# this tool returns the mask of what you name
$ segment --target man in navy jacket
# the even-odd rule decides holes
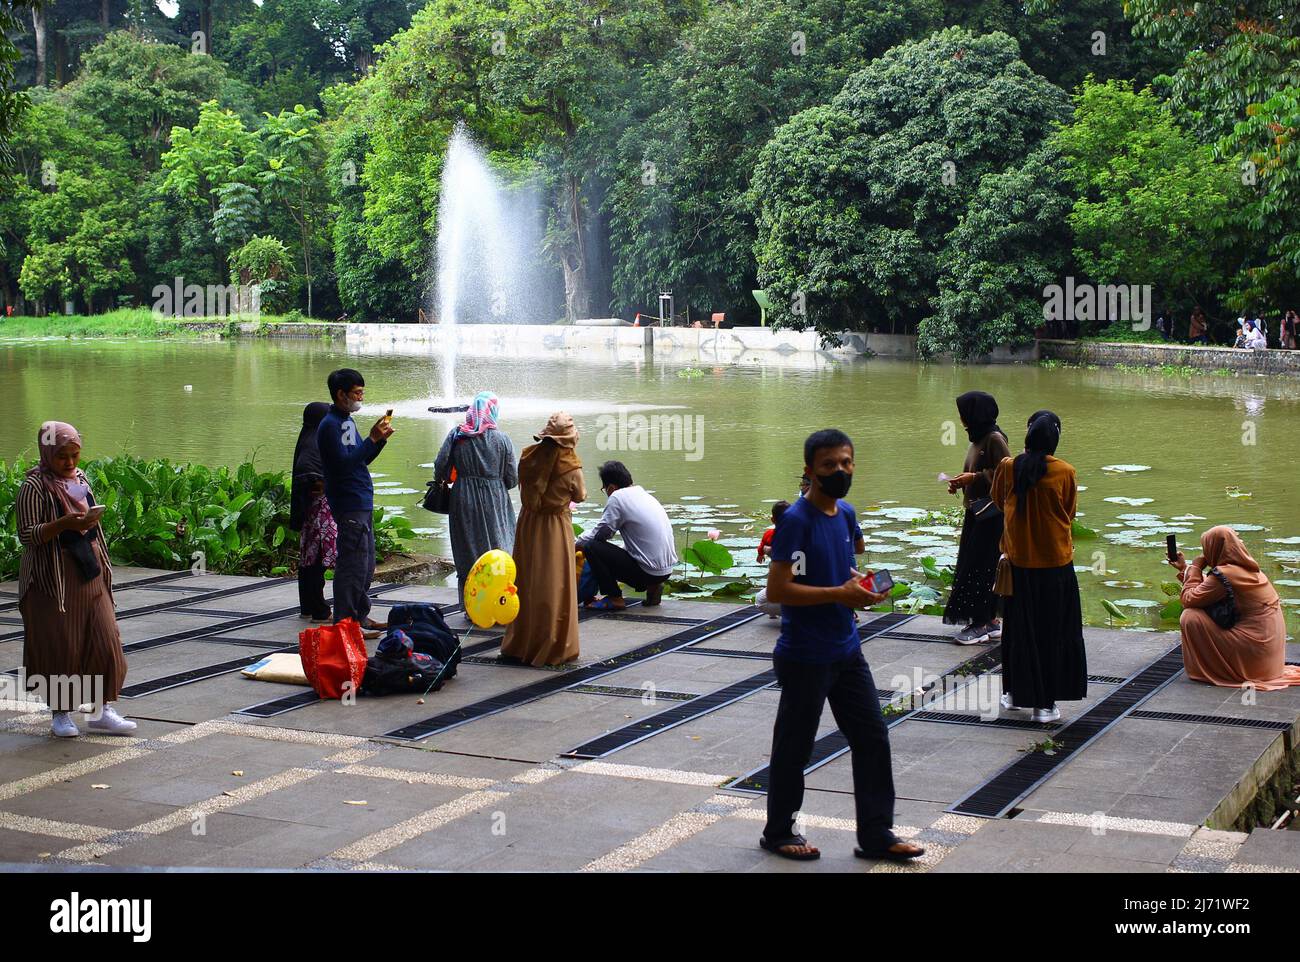
[[[333,583],[334,623],[353,617],[364,628],[372,630],[382,627],[367,617],[371,607],[368,593],[375,569],[375,545],[373,527],[373,484],[367,467],[379,454],[394,430],[386,418],[381,418],[371,429],[368,437],[361,438],[351,415],[360,409],[364,396],[364,380],[358,370],[340,369],[330,374],[327,383],[333,404],[318,427],[317,440],[325,481],[325,494],[338,529],[337,558]]]

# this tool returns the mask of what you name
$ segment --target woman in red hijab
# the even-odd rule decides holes
[[[95,706],[87,727],[96,733],[129,734],[137,725],[119,716],[111,704],[118,697],[127,668],[114,611],[111,567],[99,519],[89,512],[95,501],[85,475],[77,466],[81,452],[81,438],[73,425],[47,420],[38,431],[39,463],[27,473],[17,496],[18,536],[24,548],[19,571],[19,605],[24,627],[24,667],[29,687],[34,687],[53,711],[52,730],[57,737],[74,737],[80,733],[71,715],[82,703]]]
[[[1171,564],[1178,569],[1183,586],[1180,598],[1184,608],[1180,621],[1185,668],[1188,677],[1223,687],[1249,686],[1259,690],[1274,690],[1300,684],[1300,667],[1285,665],[1286,627],[1279,596],[1235,531],[1227,526],[1215,526],[1201,536],[1202,555],[1188,564],[1181,552]],[[1222,628],[1209,613],[1210,607],[1226,599],[1230,588],[1237,616],[1232,628]]]

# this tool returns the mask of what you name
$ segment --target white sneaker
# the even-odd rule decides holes
[[[1003,693],[1000,697],[1000,703],[1004,710],[1017,711],[1025,710],[1014,704],[1010,693]]]
[[[88,729],[112,735],[127,735],[137,730],[137,724],[120,716],[112,705],[105,705],[100,718],[96,720],[90,720],[87,724]]]
[[[1034,709],[1033,716],[1033,721],[1037,723],[1048,723],[1056,721],[1060,719],[1061,715],[1059,707],[1054,707],[1050,709]]]
[[[52,732],[56,737],[69,738],[76,737],[81,733],[69,712],[54,712],[52,716]]]
[[[1000,623],[991,623],[987,626],[988,630],[988,640],[1000,640],[1002,636],[1002,627]]]

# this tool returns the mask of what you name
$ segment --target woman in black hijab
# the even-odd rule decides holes
[[[1062,432],[1060,419],[1050,411],[1037,411],[1030,419],[1022,453],[1001,463],[994,477],[992,497],[1005,514],[1002,547],[1009,569],[999,580],[1004,607],[1002,650],[1003,707],[1012,710],[1033,709],[1035,722],[1049,723],[1061,718],[1057,702],[1083,699],[1087,692],[1087,671],[1079,590],[1073,563],[1072,526],[1078,500],[1075,468],[1054,455]]]
[[[993,592],[1002,528],[1001,513],[988,501],[994,474],[1002,460],[1010,455],[1007,438],[997,423],[999,411],[996,400],[986,392],[972,391],[957,397],[956,405],[970,442],[962,473],[949,480],[949,493],[962,492],[965,509],[954,581],[944,616],[945,623],[966,625],[953,637],[956,643],[966,645],[981,643],[1001,637],[1001,625],[997,618],[997,597]]]
[[[324,573],[336,560],[337,528],[324,494],[324,475],[316,440],[317,428],[330,407],[326,402],[313,402],[304,407],[302,427],[295,448],[291,483],[290,528],[301,532],[298,577],[300,604],[300,617],[309,617],[320,624],[331,619],[330,607],[324,598]]]

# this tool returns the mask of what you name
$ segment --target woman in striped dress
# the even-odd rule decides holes
[[[57,737],[74,737],[80,733],[71,714],[82,704],[94,704],[87,728],[97,733],[128,734],[136,729],[136,724],[121,717],[110,704],[117,699],[127,670],[112,599],[112,572],[101,526],[87,514],[95,502],[84,473],[77,467],[81,452],[81,438],[73,425],[47,420],[38,433],[39,463],[26,474],[17,498],[18,536],[24,548],[20,563],[19,605],[24,627],[24,668],[29,686],[36,686],[53,711],[52,730]]]

